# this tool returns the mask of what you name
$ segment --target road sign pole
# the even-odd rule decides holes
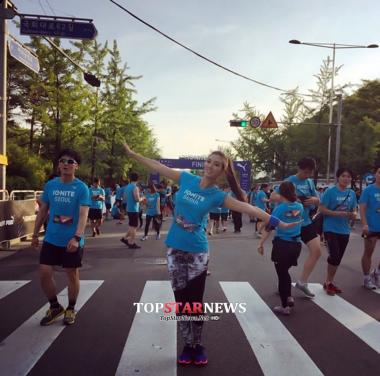
[[[6,155],[6,142],[7,108],[7,38],[7,22],[5,16],[6,11],[7,7],[7,0],[3,0],[1,5],[0,24],[1,22],[0,39],[0,107],[0,155]],[[1,163],[0,168],[0,189],[2,190],[6,189],[6,165]],[[3,193],[1,193],[0,198],[3,198]]]
[[[341,119],[342,115],[342,95],[340,94],[336,97],[338,97],[337,118],[336,139],[336,147],[335,164],[334,173],[336,174],[337,171],[339,167],[340,159],[341,136],[341,129],[342,123]]]

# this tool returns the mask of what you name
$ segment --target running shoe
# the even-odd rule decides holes
[[[100,231],[99,228],[96,228],[96,231],[97,235],[100,235]]]
[[[275,306],[273,309],[274,312],[280,314],[289,316],[291,312],[291,308],[289,306],[285,307],[279,306]]]
[[[364,281],[364,288],[371,290],[375,290],[377,287],[374,283],[371,278],[366,278]]]
[[[160,234],[157,234],[156,236],[156,240],[160,240],[161,237]]]
[[[146,236],[144,236],[139,240],[143,241],[147,240],[148,237]]]
[[[206,354],[205,352],[205,348],[201,345],[197,344],[199,345],[196,345],[193,351],[194,351],[194,364],[197,365],[205,365],[208,363],[208,359]]]
[[[293,297],[291,296],[290,295],[287,299],[287,303],[289,307],[294,307],[295,303],[295,301]]]
[[[193,361],[194,351],[193,347],[186,345],[185,345],[181,354],[178,358],[178,363],[180,364],[187,365],[192,363]]]
[[[139,247],[136,243],[132,244],[129,244],[129,248],[132,249],[141,249],[140,245]]]
[[[223,228],[222,232],[226,232],[228,230],[225,228]]]
[[[64,325],[71,325],[75,323],[75,320],[76,314],[75,310],[71,309],[66,309],[65,312],[63,321]]]
[[[306,297],[311,298],[315,297],[315,294],[312,293],[308,287],[307,283],[302,284],[304,283],[297,282],[295,285],[295,287],[299,289],[299,290],[303,292]]]
[[[335,293],[339,294],[343,292],[341,289],[332,283],[331,284],[332,287],[335,291]]]
[[[380,275],[376,273],[376,270],[374,269],[370,276],[371,276],[371,278],[374,284],[379,288],[380,288]]]
[[[95,237],[96,236],[96,232],[94,230],[92,233],[92,237]]]
[[[328,295],[333,296],[336,294],[336,291],[333,284],[331,283],[326,283],[326,281],[323,285],[324,290],[325,290]]]
[[[46,326],[51,324],[58,318],[63,315],[65,311],[63,307],[60,304],[59,307],[55,308],[49,308],[46,313],[45,315],[40,322],[41,327],[42,326]]]

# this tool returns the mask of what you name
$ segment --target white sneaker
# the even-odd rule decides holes
[[[380,275],[376,273],[375,269],[374,269],[370,276],[371,276],[371,278],[373,282],[376,286],[378,288],[380,288]]]
[[[160,240],[161,237],[160,234],[157,234],[156,236],[156,240]]]
[[[290,315],[291,313],[291,308],[289,306],[285,307],[279,306],[275,306],[273,309],[273,311],[279,314],[286,315]]]
[[[371,290],[375,290],[377,287],[372,280],[372,278],[366,278],[364,281],[364,288]]]
[[[143,241],[147,240],[147,236],[144,236],[139,240]]]

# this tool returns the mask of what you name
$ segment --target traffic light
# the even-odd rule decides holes
[[[230,127],[241,127],[245,128],[249,125],[249,121],[245,120],[230,120]]]

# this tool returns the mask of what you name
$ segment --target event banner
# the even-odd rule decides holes
[[[20,200],[0,201],[0,242],[7,241],[25,236],[32,233],[36,217],[35,210],[35,199],[30,200]]]

